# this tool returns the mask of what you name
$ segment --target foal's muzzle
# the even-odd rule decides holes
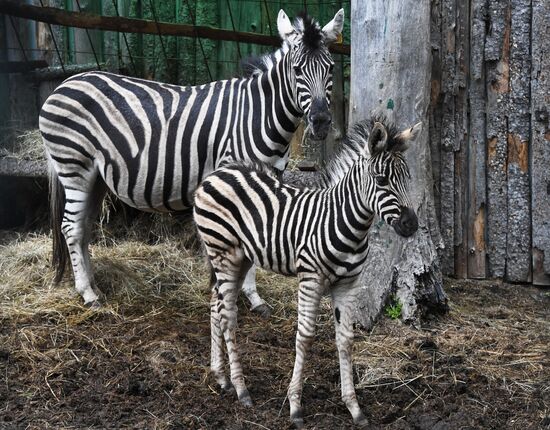
[[[392,223],[392,225],[396,233],[404,237],[409,237],[417,231],[418,227],[418,219],[413,209],[404,206],[401,210],[401,214],[399,218]]]

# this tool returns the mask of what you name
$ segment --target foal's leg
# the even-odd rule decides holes
[[[356,425],[362,427],[367,425],[368,421],[361,410],[357,400],[353,381],[352,358],[353,336],[353,313],[355,308],[357,295],[359,288],[347,286],[335,287],[332,291],[332,298],[334,313],[334,320],[336,337],[336,341],[339,357],[341,380],[341,389],[342,399],[350,412]]]
[[[259,295],[256,288],[256,267],[252,266],[246,274],[243,284],[242,288],[244,293],[247,297],[250,302],[252,311],[258,314],[264,318],[268,318],[271,314],[271,309],[266,303]]]
[[[91,238],[92,226],[98,215],[107,188],[100,176],[87,183],[88,187],[84,188],[80,183],[77,188],[72,184],[63,183],[63,178],[60,178],[65,188],[65,208],[61,228],[66,241],[73,270],[76,290],[83,298],[86,305],[93,307],[100,307],[99,298],[92,286],[92,271],[88,246]]]
[[[220,387],[225,391],[230,391],[232,386],[227,379],[224,369],[225,361],[223,345],[224,340],[222,330],[220,326],[220,315],[218,311],[218,305],[219,289],[217,285],[216,275],[211,267],[211,274],[210,285],[212,292],[210,304],[211,312],[210,311],[211,331],[211,371]]]
[[[224,337],[230,364],[231,381],[237,393],[239,401],[246,406],[252,406],[252,401],[245,384],[240,358],[236,341],[237,315],[237,298],[246,272],[250,267],[250,262],[246,260],[237,271],[227,271],[221,272],[216,269],[217,285],[217,296],[216,309],[219,316],[219,325]]]
[[[296,355],[294,368],[291,382],[288,391],[288,396],[290,407],[290,417],[296,427],[300,429],[303,425],[303,410],[301,404],[301,400],[303,384],[303,372],[306,356],[310,349],[314,338],[316,321],[320,302],[323,292],[319,279],[310,273],[301,277],[300,282],[298,296],[298,323],[296,339]]]

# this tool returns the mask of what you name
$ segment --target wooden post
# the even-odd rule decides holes
[[[532,48],[531,105],[531,124],[532,146],[531,152],[532,226],[532,257],[533,283],[539,285],[550,285],[550,128],[550,111],[550,46],[547,41],[550,33],[550,3],[545,0],[533,0],[531,35]]]
[[[506,257],[506,280],[514,282],[528,282],[531,278],[530,268],[531,264],[531,208],[529,168],[530,111],[530,85],[531,55],[530,51],[531,13],[531,0],[512,0],[511,18],[510,59],[510,96],[508,110],[508,136],[507,184],[508,208]]]
[[[506,254],[507,215],[508,207],[506,173],[507,149],[506,133],[507,129],[507,120],[506,116],[508,103],[510,68],[510,12],[509,0],[488,0],[488,15],[490,32],[486,35],[485,48],[487,99],[486,134],[487,166],[487,202],[488,208],[487,225],[489,277],[504,277]]]
[[[469,56],[470,41],[469,36],[469,2],[457,1],[457,7],[455,51],[456,59],[454,75],[456,96],[455,97],[455,138],[454,183],[455,211],[454,242],[455,246],[454,259],[454,275],[459,278],[467,278],[467,204],[466,199],[468,183],[468,167],[467,163],[468,149],[468,90]]]
[[[470,63],[469,68],[470,72],[469,87],[469,110],[470,114],[468,144],[469,161],[468,188],[468,222],[467,226],[468,232],[468,238],[467,277],[482,279],[486,278],[486,189],[486,177],[485,116],[486,112],[484,59],[486,0],[473,0],[471,4],[470,23]]]
[[[433,202],[430,149],[428,141],[429,126],[427,113],[430,100],[431,47],[430,42],[430,0],[374,0],[368,1],[352,0],[352,52],[351,65],[352,71],[350,117],[350,123],[367,117],[374,108],[382,109],[402,127],[423,121],[424,130],[406,154],[412,176],[411,193],[414,207],[419,218],[420,227],[417,233],[408,239],[401,238],[380,222],[374,225],[370,237],[370,249],[363,276],[364,293],[358,305],[358,318],[363,325],[368,327],[379,313],[388,295],[393,291],[402,305],[402,316],[404,320],[415,321],[423,312],[446,309],[446,298],[441,286],[441,276],[437,248],[441,243]]]

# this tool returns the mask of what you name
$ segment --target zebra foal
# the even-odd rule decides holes
[[[418,223],[407,192],[407,186],[410,176],[403,154],[409,140],[415,139],[421,128],[420,123],[399,133],[394,127],[372,120],[355,124],[350,131],[346,147],[325,173],[318,188],[302,189],[282,183],[270,168],[235,163],[219,169],[205,179],[195,193],[194,218],[212,268],[211,325],[211,369],[222,389],[232,389],[224,373],[224,339],[229,358],[231,382],[241,402],[248,406],[252,404],[243,376],[236,340],[237,312],[236,300],[246,272],[252,264],[286,275],[295,275],[299,278],[298,317],[295,366],[288,391],[291,418],[297,427],[304,425],[301,401],[303,368],[307,352],[312,344],[320,300],[324,294],[330,294],[334,313],[337,346],[340,364],[342,397],[356,424],[363,426],[367,421],[358,404],[353,383],[351,354],[353,338],[352,315],[359,289],[358,282],[368,250],[367,234],[375,214],[393,227],[397,234],[407,237],[417,231]]]

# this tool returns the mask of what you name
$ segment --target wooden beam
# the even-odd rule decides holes
[[[0,13],[47,23],[71,27],[130,33],[159,34],[166,36],[175,36],[196,37],[217,40],[221,40],[270,46],[280,46],[281,43],[279,37],[247,32],[243,32],[220,29],[209,26],[197,26],[185,24],[178,24],[131,18],[102,16],[97,14],[66,11],[58,8],[33,6],[9,0],[0,0]],[[330,48],[331,52],[350,56],[350,45],[334,44]]]
[[[0,73],[21,73],[31,71],[35,69],[48,67],[47,62],[43,60],[31,60],[27,61],[14,61],[0,62]]]

